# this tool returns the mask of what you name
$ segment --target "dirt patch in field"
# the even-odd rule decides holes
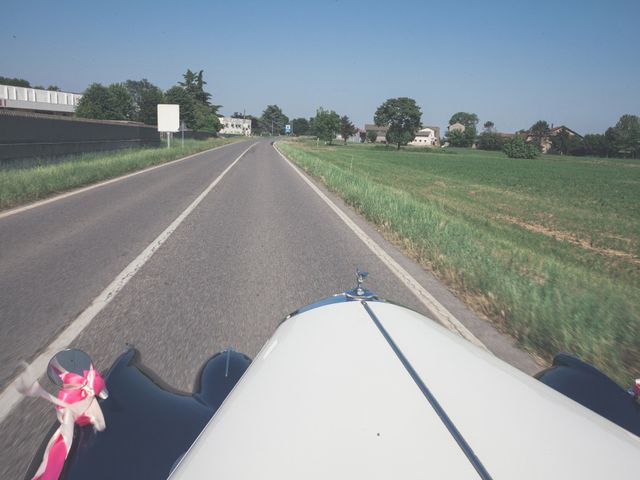
[[[494,218],[515,224],[529,231],[540,233],[558,240],[564,241],[580,247],[584,249],[612,257],[622,258],[631,263],[636,265],[640,265],[640,258],[637,257],[627,252],[611,249],[593,246],[588,241],[579,238],[574,234],[567,232],[549,228],[542,225],[523,221],[517,218],[506,215],[496,215]]]

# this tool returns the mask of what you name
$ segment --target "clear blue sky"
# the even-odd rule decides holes
[[[35,84],[57,84],[64,90],[81,92],[92,82],[108,83],[145,78],[165,90],[176,83],[187,68],[203,70],[215,103],[222,104],[225,115],[238,111],[259,115],[267,104],[277,103],[289,117],[312,116],[319,105],[350,116],[358,126],[371,121],[374,111],[387,97],[410,96],[422,107],[424,124],[445,127],[451,115],[460,110],[478,113],[481,123],[491,119],[501,132],[530,127],[538,119],[569,126],[581,133],[602,132],[624,113],[640,114],[640,0],[530,1],[330,1],[322,2],[290,1],[112,1],[99,3],[86,1],[33,1],[3,9],[0,37],[0,75],[22,77]]]

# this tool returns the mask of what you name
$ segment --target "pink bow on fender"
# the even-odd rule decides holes
[[[91,424],[97,432],[105,429],[105,423],[102,411],[95,397],[107,398],[108,394],[106,389],[104,380],[98,371],[91,364],[89,370],[85,370],[82,375],[66,371],[60,367],[56,368],[56,372],[62,381],[63,385],[56,398],[44,390],[28,368],[18,379],[18,391],[24,395],[44,398],[56,405],[56,411],[60,426],[54,433],[48,443],[44,453],[43,460],[35,475],[33,480],[58,480],[71,446],[73,439],[74,423],[83,426]]]

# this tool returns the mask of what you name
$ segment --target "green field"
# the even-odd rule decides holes
[[[15,162],[20,167],[13,167],[9,164],[0,170],[0,209],[10,208],[21,204],[41,199],[54,194],[118,176],[154,165],[173,160],[235,141],[240,138],[217,138],[208,140],[185,140],[183,148],[179,140],[174,143],[170,149],[165,147],[128,149],[109,152],[98,152],[74,156],[59,162],[38,164],[37,158],[29,161],[27,166],[23,167],[24,162]]]
[[[279,142],[280,149],[300,166],[324,182],[425,266],[433,271],[476,311],[487,316],[501,329],[513,335],[523,347],[549,360],[558,350],[573,353],[603,369],[626,386],[640,375],[640,160],[634,160],[544,155],[534,160],[511,160],[500,152],[486,152],[467,149],[432,150],[409,148],[398,152],[381,145],[316,146],[314,141]]]

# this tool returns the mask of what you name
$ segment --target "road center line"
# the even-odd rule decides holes
[[[115,297],[153,255],[167,240],[180,225],[196,208],[221,180],[256,143],[252,143],[249,147],[244,150],[204,191],[149,245],[105,288],[79,316],[60,333],[30,365],[34,372],[44,373],[50,359],[55,353],[68,347],[91,322]],[[0,394],[0,424],[23,398],[16,389],[16,382],[14,379]]]
[[[458,334],[475,345],[489,352],[489,349],[431,294],[381,247],[369,236],[334,203],[278,149],[275,143],[274,147],[278,153],[288,164],[308,185],[364,243],[418,299],[423,305],[431,311],[438,321],[449,330]]]
[[[113,183],[171,165],[227,146],[235,144],[235,142],[225,144],[200,152],[157,165],[152,166],[147,168],[90,185],[35,202],[8,210],[0,213],[0,219],[32,209],[70,197],[81,193]]]

